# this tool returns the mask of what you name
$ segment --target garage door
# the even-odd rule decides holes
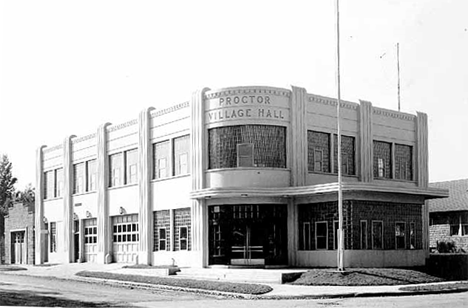
[[[85,262],[96,262],[97,254],[97,218],[87,219],[83,220],[84,232],[84,256]]]
[[[113,261],[120,263],[135,263],[137,258],[138,252],[139,239],[138,214],[133,214],[129,215],[116,216],[112,218],[113,226]]]

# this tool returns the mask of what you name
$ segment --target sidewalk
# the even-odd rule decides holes
[[[435,292],[421,291],[403,291],[399,290],[406,285],[384,286],[302,286],[285,284],[252,282],[255,283],[266,284],[274,288],[271,292],[261,295],[252,295],[244,296],[240,295],[239,297],[265,299],[303,299],[324,298],[347,297],[398,296],[406,296],[410,295],[458,292],[454,290],[447,290]],[[28,270],[7,272],[10,274],[17,275],[51,277],[62,279],[69,279],[85,281],[96,280],[95,278],[84,278],[74,275],[80,271],[97,271],[121,274],[126,274],[148,276],[158,276],[157,271],[152,269],[144,269],[122,268],[123,265],[114,263],[106,265],[89,263],[73,263],[69,264],[65,264],[46,266],[20,265]],[[113,281],[111,283],[122,284],[135,284],[131,282]],[[444,282],[440,283],[433,283],[433,285],[440,284],[455,283],[457,282]],[[200,279],[199,277],[189,277],[185,275],[183,278]],[[139,284],[148,287],[153,287],[158,288],[158,286],[154,286]],[[162,288],[169,289],[172,287],[162,286]],[[172,278],[179,278],[176,276],[168,276]],[[413,284],[409,286],[417,286]]]

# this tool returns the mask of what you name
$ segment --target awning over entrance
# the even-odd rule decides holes
[[[227,187],[209,188],[193,191],[190,194],[191,199],[231,198],[232,197],[282,197],[286,198],[293,197],[305,197],[323,194],[330,194],[338,192],[338,183],[327,183],[307,186],[291,187],[274,187],[270,188],[260,187]],[[429,187],[425,188],[419,187],[393,186],[376,183],[354,182],[344,182],[342,185],[342,192],[387,193],[417,196],[427,199],[443,198],[448,197],[448,190]]]

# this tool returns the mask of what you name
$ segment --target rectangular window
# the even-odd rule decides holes
[[[392,156],[392,143],[373,140],[373,168],[374,178],[381,178],[390,179],[393,177],[392,172],[392,163],[393,165]]]
[[[395,144],[395,179],[406,180],[410,181],[413,180],[413,148],[409,145]]]
[[[237,166],[240,167],[253,167],[254,165],[254,147],[252,143],[241,143],[237,144]]]
[[[188,228],[184,226],[185,227],[180,227],[179,232],[179,244],[180,250],[188,250],[188,244],[187,246],[188,236]]]
[[[130,184],[137,183],[137,168],[138,154],[137,149],[133,149],[131,150],[125,151],[125,184]]]
[[[322,221],[324,222],[316,222],[315,225],[315,231],[316,249],[318,250],[323,249],[321,250],[329,248],[328,247],[328,229],[327,225],[328,225],[326,221]]]
[[[330,161],[330,134],[322,132],[314,131],[307,131],[308,153],[308,172],[324,172],[328,173],[331,172]]]
[[[84,192],[84,183],[85,177],[84,179],[85,173],[85,164],[83,163],[73,164],[73,185],[74,183],[73,189],[73,193],[75,194],[79,194]]]
[[[342,171],[341,169],[343,175],[355,175],[355,137],[351,136],[341,135],[341,159]],[[338,138],[337,134],[334,134],[334,173],[338,173]]]
[[[87,190],[88,192],[92,191],[96,191],[96,171],[97,173],[96,166],[96,160],[91,160],[86,162],[86,169],[87,185]]]
[[[395,235],[396,249],[405,249],[405,223],[403,222],[396,222],[395,225]]]
[[[360,243],[361,249],[368,249],[368,236],[367,221],[365,220],[361,220],[360,223]]]
[[[117,153],[109,156],[109,168],[110,174],[109,183],[109,187],[114,187],[119,186],[123,183],[121,182],[122,178],[122,174],[123,158],[123,153]]]
[[[63,168],[60,168],[55,170],[55,197],[61,197],[63,193],[63,183],[64,177]]]
[[[334,248],[335,250],[338,249],[339,239],[339,221],[333,221],[334,229]]]
[[[169,173],[168,166],[170,153],[170,141],[164,141],[153,144],[153,148],[154,168],[154,173],[153,175],[154,179],[158,179],[165,178],[171,175]]]
[[[190,144],[190,135],[179,137],[174,139],[174,145],[173,143],[174,151],[174,162],[175,162],[174,166],[175,170],[174,171],[174,175],[183,175],[189,173],[189,161],[188,156],[189,158]]]
[[[56,252],[57,250],[57,237],[56,222],[51,222],[50,225],[50,252]]]
[[[412,222],[410,224],[410,249],[416,249],[416,235],[415,224],[416,223]]]
[[[318,172],[322,172],[323,170],[323,150],[319,150],[315,149],[314,152],[314,171]]]
[[[50,199],[54,198],[55,194],[54,192],[55,188],[55,175],[54,170],[52,170],[44,173],[44,184],[45,182],[44,191],[44,199]]]
[[[382,249],[384,248],[383,243],[383,222],[381,221],[372,221],[372,249]]]
[[[158,235],[159,233],[159,251],[165,251],[167,249],[166,242],[166,228],[159,228]]]
[[[385,169],[384,160],[382,158],[378,158],[378,177],[382,177],[381,178],[385,177]]]
[[[303,237],[302,245],[302,249],[305,250],[311,250],[311,233],[310,222],[306,222],[302,223],[302,239]]]

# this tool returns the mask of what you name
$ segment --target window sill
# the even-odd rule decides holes
[[[108,187],[108,190],[114,190],[124,188],[136,186],[138,186],[138,184],[137,183],[133,183],[131,184],[127,184],[118,186]]]
[[[333,176],[337,177],[339,175],[336,173],[324,172],[312,171],[308,171],[308,174],[315,174],[326,175]],[[355,175],[342,174],[342,177],[357,178],[359,177],[356,175]]]
[[[53,201],[63,199],[63,197],[55,197],[53,198],[43,199],[44,202]]]
[[[181,178],[188,177],[191,175],[189,174],[183,174],[181,175],[173,176],[161,178],[156,179],[152,179],[151,182],[159,182],[175,179]]]
[[[282,171],[289,171],[291,170],[287,168],[267,167],[231,167],[229,168],[221,168],[209,169],[205,171],[208,173],[216,172],[233,171],[237,171],[239,170],[244,171],[248,171],[252,170],[254,171],[263,170]]]
[[[392,178],[375,177],[374,177],[373,179],[377,181],[390,181],[395,182],[408,183],[412,183],[417,184],[417,181],[413,180],[394,179]]]
[[[72,197],[76,197],[80,196],[93,194],[97,192],[97,190],[93,191],[91,191],[79,193],[73,194]]]

